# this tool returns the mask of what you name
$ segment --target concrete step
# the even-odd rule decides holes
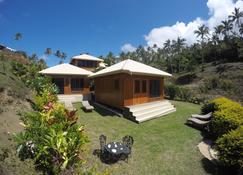
[[[161,110],[169,108],[174,108],[174,106],[172,104],[168,103],[164,104],[163,104],[152,106],[148,108],[137,110],[132,112],[133,117],[134,116],[137,116],[149,113],[153,111]]]
[[[65,108],[69,110],[74,110],[75,108],[73,106],[71,101],[65,101],[64,104]]]
[[[166,111],[170,110],[175,109],[172,105],[171,107],[160,109],[152,110],[145,113],[143,113],[139,115],[134,115],[135,118],[138,119],[142,118],[146,116],[149,116],[154,114],[161,113],[161,114],[165,112]]]
[[[147,103],[131,106],[128,106],[130,112],[135,112],[143,110],[147,110],[148,109],[157,107],[162,106],[169,104],[170,104],[170,102],[165,100],[164,101],[160,101]]]
[[[136,121],[139,123],[149,120],[157,118],[168,114],[176,111],[176,109],[174,108],[169,108],[171,109],[167,109],[162,111],[156,111],[146,115],[141,116],[138,118],[136,118]]]

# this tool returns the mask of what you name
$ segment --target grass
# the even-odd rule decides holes
[[[80,117],[80,122],[86,125],[85,128],[91,142],[87,146],[88,149],[87,158],[88,165],[96,166],[97,170],[102,171],[109,168],[113,174],[137,174],[141,175],[146,174],[160,175],[165,174],[169,174],[173,175],[180,174],[180,175],[197,174],[197,175],[214,173],[214,167],[207,162],[202,156],[198,150],[197,145],[201,140],[202,138],[199,131],[189,127],[184,124],[190,114],[200,112],[200,106],[193,104],[181,102],[173,102],[177,109],[177,111],[166,116],[139,124],[137,124],[126,119],[114,116],[101,110],[95,111],[91,113],[84,113],[81,109],[80,111],[81,104],[78,103],[74,106],[79,109],[78,114]],[[92,154],[94,150],[99,148],[99,140],[98,138],[100,134],[106,135],[108,141],[121,141],[122,136],[129,135],[133,136],[135,141],[133,146],[132,155],[127,163],[122,161],[112,165],[108,165],[101,162],[98,157]]]

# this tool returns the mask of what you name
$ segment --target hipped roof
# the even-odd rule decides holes
[[[128,59],[123,61],[106,68],[90,75],[89,77],[93,78],[98,77],[120,73],[125,73],[139,75],[158,76],[164,77],[168,76],[172,76],[172,75],[166,72],[155,68],[144,64],[133,60]]]
[[[71,62],[73,59],[82,60],[86,60],[95,61],[99,61],[103,62],[104,60],[90,55],[86,54],[79,54],[81,55],[74,56],[71,58]]]
[[[85,75],[87,76],[92,74],[92,72],[86,70],[78,67],[76,66],[70,65],[72,64],[62,63],[64,64],[60,64],[43,70],[39,72],[39,73],[47,75]]]

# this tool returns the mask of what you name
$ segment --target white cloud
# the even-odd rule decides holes
[[[129,43],[124,44],[121,48],[121,51],[127,53],[128,52],[132,52],[136,50],[136,46],[135,48],[132,44]]]
[[[243,11],[243,0],[235,0],[237,1],[229,0],[208,0],[207,5],[207,6],[209,10],[209,18],[206,20],[204,20],[199,17],[192,21],[186,24],[187,23],[181,22],[175,22],[177,23],[171,26],[163,26],[156,28],[152,29],[146,36],[145,34],[145,40],[147,41],[147,45],[150,46],[156,44],[161,47],[162,47],[164,42],[168,39],[175,39],[178,37],[182,37],[186,39],[188,44],[191,44],[197,41],[196,36],[195,38],[194,32],[200,25],[204,24],[208,26],[211,31],[215,26],[216,26],[221,23],[222,20],[226,19],[228,15],[230,15],[233,11],[235,7],[239,8]]]

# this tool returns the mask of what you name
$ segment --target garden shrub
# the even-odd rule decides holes
[[[223,109],[231,106],[232,105],[237,105],[235,106],[240,107],[240,104],[237,103],[231,100],[224,97],[219,97],[221,98],[216,98],[206,103],[202,106],[202,110],[201,108],[203,114],[205,114],[210,112],[214,112],[214,111]]]
[[[179,89],[178,87],[177,97],[182,100],[185,101],[191,101],[193,95],[192,94],[190,90],[186,88],[182,87],[180,87]]]
[[[196,97],[196,96],[190,88],[182,87],[179,86],[174,84],[168,84],[166,85],[165,86],[165,93],[168,98],[172,100],[176,99],[178,100],[185,101],[193,103],[199,104],[205,101],[206,100],[202,97]]]
[[[218,152],[218,155],[219,159],[224,165],[229,166],[235,166],[238,168],[242,169],[243,167],[243,126],[242,126],[237,129],[229,132],[230,133],[225,134],[216,141],[216,148]]]
[[[18,145],[18,149],[17,150],[19,155],[22,160],[29,158],[34,159],[36,167],[48,174],[57,174],[64,170],[84,161],[82,153],[84,144],[88,142],[88,138],[84,133],[84,126],[77,123],[76,111],[70,111],[65,109],[64,105],[57,102],[55,94],[50,94],[49,90],[45,90],[42,94],[36,97],[36,107],[38,110],[36,111],[25,113],[21,118],[25,130],[19,134],[14,137]]]
[[[168,98],[172,100],[176,97],[177,93],[178,95],[179,87],[177,85],[171,84],[167,84],[169,85],[165,85],[165,94],[170,97]]]
[[[227,133],[232,130],[236,129],[241,125],[243,124],[243,107],[239,104],[226,98],[222,97],[223,98],[217,98],[204,105],[202,108],[202,113],[205,114],[209,112],[213,112],[213,117],[210,126],[211,131],[214,137],[217,138]]]
[[[42,111],[44,109],[45,105],[46,105],[50,102],[51,103],[55,103],[57,102],[57,98],[56,94],[51,93],[48,89],[46,89],[39,95],[35,96],[35,104],[34,106],[35,110]]]

